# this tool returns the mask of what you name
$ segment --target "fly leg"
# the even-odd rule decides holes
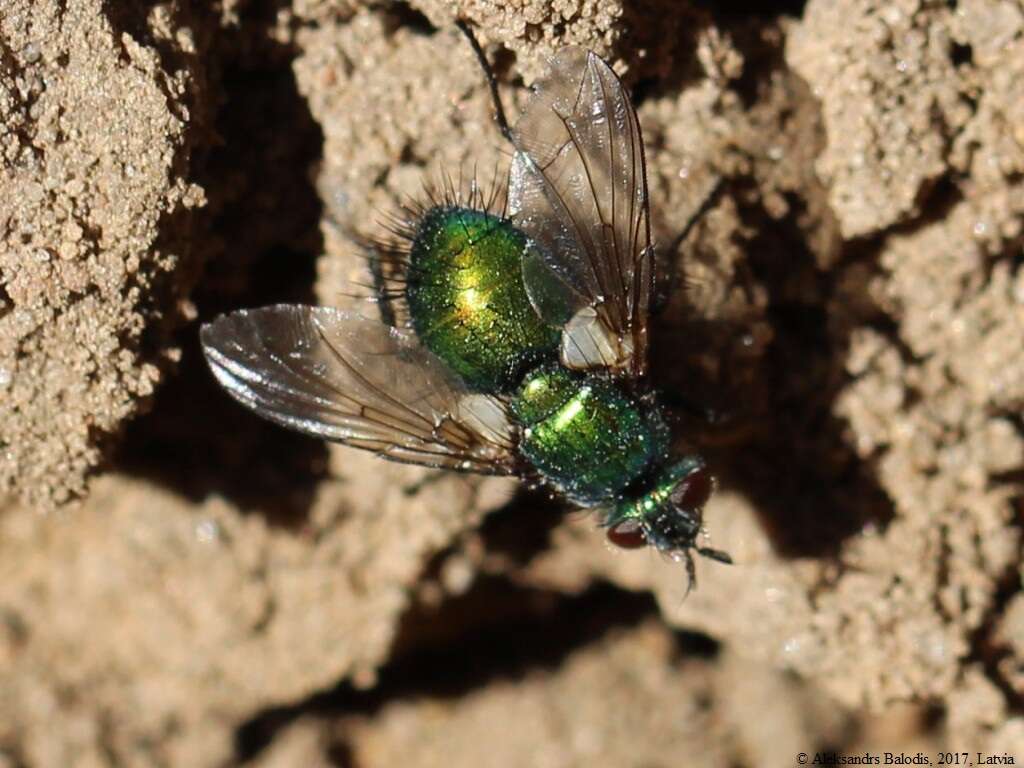
[[[685,395],[670,389],[663,389],[658,392],[658,400],[671,413],[701,422],[711,427],[719,426],[725,419],[724,414],[715,408],[699,403]]]
[[[514,146],[513,134],[501,101],[498,89],[497,80],[492,67],[485,54],[483,49],[468,23],[463,19],[457,19],[455,23],[467,38],[484,73],[493,102],[495,114],[494,118],[502,134]]]
[[[656,283],[650,310],[652,315],[660,314],[667,306],[678,287],[679,282],[677,253],[698,222],[711,208],[716,201],[724,186],[723,177],[717,177],[699,204],[691,214],[680,231],[670,242],[666,248],[658,250],[656,257],[658,261],[655,272],[660,277]]]

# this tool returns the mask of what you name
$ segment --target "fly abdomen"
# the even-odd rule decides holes
[[[599,374],[579,374],[557,365],[546,365],[528,373],[512,402],[512,411],[522,428],[519,450],[547,480],[574,501],[584,505],[593,505],[616,500],[622,491],[667,455],[670,440],[669,431],[657,406],[643,402],[630,394],[612,378]]]
[[[487,393],[511,392],[526,369],[557,354],[559,330],[541,320],[529,301],[522,279],[522,258],[530,243],[522,232],[505,219],[489,213],[458,206],[444,205],[426,209],[419,221],[411,244],[406,294],[413,326],[424,345],[461,376],[470,388]]]

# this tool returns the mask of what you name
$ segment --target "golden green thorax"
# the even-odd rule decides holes
[[[669,432],[658,407],[653,402],[644,402],[627,392],[619,381],[603,374],[579,374],[557,365],[547,365],[529,372],[512,402],[512,411],[523,427],[520,449],[546,479],[579,504],[596,504],[616,501],[625,489],[663,461],[669,449]]]

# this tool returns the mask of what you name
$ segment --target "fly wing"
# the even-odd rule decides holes
[[[534,300],[535,309],[548,319],[553,319],[551,295],[560,294],[559,315],[581,315],[572,328],[566,326],[563,361],[574,367],[605,367],[639,376],[646,370],[647,322],[654,275],[643,142],[637,116],[617,75],[595,53],[571,47],[555,55],[547,78],[537,85],[513,133],[517,150],[510,175],[509,206],[512,218],[537,244],[539,254],[523,273],[529,296],[544,295],[544,302]],[[574,330],[581,338],[572,340]]]
[[[503,403],[493,397],[470,393],[439,359],[419,344],[414,333],[387,326],[375,318],[328,307],[277,305],[224,315],[201,327],[202,347],[214,375],[231,396],[255,412],[279,424],[315,436],[369,450],[396,461],[488,474],[510,474],[514,468],[514,439]]]

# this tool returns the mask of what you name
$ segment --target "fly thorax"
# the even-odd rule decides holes
[[[535,369],[527,374],[513,401],[513,412],[523,426],[529,428],[553,416],[566,407],[575,396],[579,402],[582,377],[562,367],[555,365],[547,365]]]
[[[516,387],[525,369],[557,354],[559,330],[541,320],[531,304],[522,281],[521,261],[530,241],[511,222],[493,214],[457,206],[435,206],[421,215],[410,250],[406,294],[412,324],[423,343],[477,392],[507,392]]]
[[[575,372],[558,365],[546,365],[529,372],[512,399],[512,414],[521,426],[520,451],[549,483],[578,503],[589,506],[614,500],[620,492],[642,476],[667,453],[669,435],[660,412],[654,404],[631,395],[618,380],[600,374]]]

